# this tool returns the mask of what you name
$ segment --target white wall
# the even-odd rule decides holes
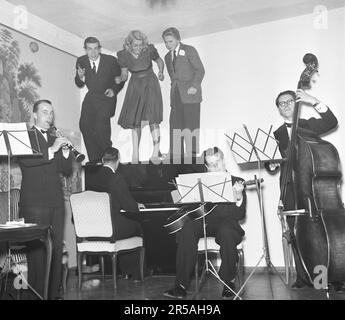
[[[258,127],[266,129],[272,124],[279,125],[280,121],[274,102],[276,95],[283,90],[296,88],[299,76],[304,68],[301,57],[307,52],[313,52],[319,59],[321,76],[314,94],[329,105],[337,116],[339,121],[339,129],[325,138],[330,141],[337,147],[343,164],[345,157],[345,151],[341,139],[345,133],[345,115],[343,108],[345,104],[344,77],[345,72],[344,53],[344,35],[345,31],[344,8],[328,11],[328,29],[320,30],[314,28],[313,14],[208,35],[190,39],[184,39],[185,43],[193,45],[198,49],[206,70],[206,74],[203,84],[203,92],[204,100],[202,104],[201,127],[206,133],[202,136],[201,149],[218,144],[225,152],[228,160],[228,169],[234,174],[250,180],[257,171],[241,171],[233,160],[223,133],[237,129],[244,123],[253,131]],[[279,195],[278,186],[278,176],[270,176],[263,172],[264,184],[264,202],[272,263],[277,266],[283,266],[280,225],[276,214]],[[29,14],[28,26],[22,32],[60,49],[75,55],[83,54],[82,39],[59,28],[39,18]],[[262,253],[261,228],[256,192],[248,190],[248,208],[247,219],[243,226],[246,232],[246,241],[244,242],[245,262],[247,266],[254,266]],[[131,151],[128,147],[131,143],[130,130],[121,130],[116,123],[120,112],[125,91],[124,89],[119,96],[117,110],[112,122],[113,133],[112,138],[115,146],[119,147],[124,161],[130,159]],[[162,151],[166,152],[168,148],[169,93],[170,81],[166,72],[166,80],[161,84],[164,104],[164,117],[162,125]],[[0,0],[0,22],[13,28],[16,16],[13,6],[6,1]],[[146,127],[143,137],[142,150],[143,159],[147,159],[151,153],[151,142],[149,133]],[[163,44],[157,44],[157,48],[162,57],[167,53]],[[72,226],[68,225],[69,241],[73,243]],[[303,109],[305,117],[312,113]]]
[[[4,0],[0,0],[0,22],[16,30],[24,33],[38,40],[46,43],[67,53],[74,55],[79,55],[83,53],[83,40],[77,36],[62,29],[30,13],[25,6],[25,1],[23,1],[23,5],[16,6]]]
[[[345,34],[344,8],[328,11],[328,28],[320,30],[314,27],[315,18],[312,14],[208,35],[190,39],[186,39],[182,41],[196,47],[205,66],[206,74],[202,84],[204,100],[202,104],[201,119],[201,127],[204,132],[201,143],[201,150],[217,144],[227,153],[228,169],[234,174],[250,179],[259,172],[255,170],[240,170],[232,157],[223,133],[235,130],[245,123],[253,134],[259,126],[266,131],[272,123],[275,128],[282,123],[273,101],[279,92],[288,89],[295,90],[301,73],[304,68],[302,58],[305,53],[312,52],[318,57],[320,65],[320,77],[313,94],[330,106],[339,119],[339,128],[333,133],[324,137],[337,147],[343,164],[345,160],[345,149],[341,139],[345,134],[345,94],[344,87],[345,79],[344,44]],[[274,265],[284,266],[281,240],[281,229],[277,214],[277,205],[279,197],[278,175],[272,177],[263,171],[261,176],[265,179],[264,186],[264,201],[271,258]],[[247,218],[243,226],[246,232],[246,241],[244,242],[245,262],[247,266],[255,265],[262,253],[261,226],[257,196],[254,190],[247,189],[248,197]],[[113,120],[113,142],[120,148],[123,160],[130,160],[131,150],[127,146],[131,144],[130,130],[123,130],[116,124],[121,108],[125,89],[119,96],[116,114]],[[170,81],[166,71],[166,79],[161,85],[164,103],[162,149],[165,153],[168,149],[169,95]],[[142,159],[147,159],[151,153],[151,141],[148,129],[146,127],[142,145]],[[305,106],[301,112],[304,117],[314,116],[313,110]],[[166,50],[163,44],[156,45],[161,56],[165,56]]]

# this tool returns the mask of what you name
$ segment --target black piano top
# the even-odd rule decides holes
[[[168,164],[164,163],[158,164],[148,163],[130,164],[120,164],[118,170],[123,176],[126,181],[131,193],[136,201],[142,203],[172,203],[171,192],[172,190],[176,189],[172,181],[180,174],[184,174],[201,172],[205,172],[205,165],[193,162],[195,163],[183,164]],[[102,166],[85,166],[85,186],[86,190],[92,190],[93,183],[97,177],[97,173]]]

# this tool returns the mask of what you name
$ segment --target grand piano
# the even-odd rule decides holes
[[[165,163],[155,164],[150,162],[135,164],[120,164],[118,170],[123,175],[134,198],[137,202],[145,204],[146,208],[137,213],[122,213],[127,216],[140,222],[143,227],[145,240],[146,258],[146,266],[150,274],[175,274],[175,266],[176,244],[174,235],[169,235],[163,227],[168,217],[179,209],[173,202],[171,195],[171,191],[176,189],[172,182],[174,178],[181,174],[204,172],[205,167],[200,158],[186,159],[182,159],[180,164]],[[98,179],[97,174],[101,166],[85,166],[85,190],[92,190],[95,182]]]

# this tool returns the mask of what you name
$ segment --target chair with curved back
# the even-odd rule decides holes
[[[128,238],[119,240],[114,240],[113,229],[111,217],[111,212],[110,195],[104,192],[84,191],[80,193],[72,194],[70,198],[74,223],[77,239],[77,254],[78,276],[78,285],[80,291],[82,284],[82,264],[85,254],[89,255],[94,254],[103,256],[106,255],[111,255],[112,265],[114,290],[115,292],[117,287],[116,276],[117,255],[135,250],[140,250],[140,266],[141,280],[143,280],[143,271],[145,250],[143,244],[143,238],[138,236]],[[101,266],[102,272],[104,274],[103,266]]]

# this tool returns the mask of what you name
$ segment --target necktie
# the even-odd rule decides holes
[[[96,67],[95,62],[93,62],[93,66],[92,70],[95,75],[96,73]]]
[[[292,127],[292,123],[285,123],[286,127],[291,128]]]
[[[174,50],[173,55],[173,67],[175,71],[176,60],[177,56],[176,54],[176,50]]]

